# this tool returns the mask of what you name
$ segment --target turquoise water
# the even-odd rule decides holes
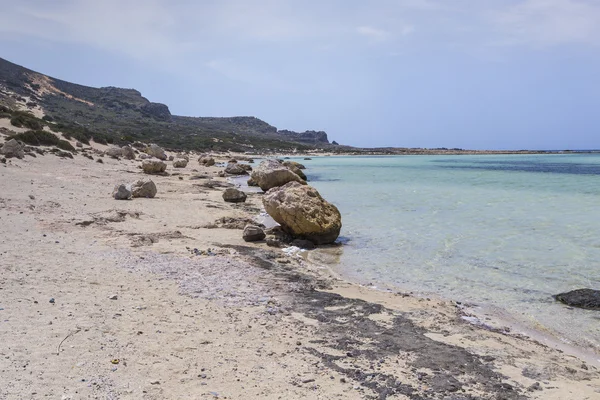
[[[337,205],[343,217],[341,239],[345,244],[336,270],[351,280],[424,293],[436,293],[443,297],[500,308],[519,320],[537,329],[545,330],[569,343],[600,350],[600,312],[570,309],[555,302],[551,295],[581,287],[600,288],[600,155],[556,155],[344,157],[316,157],[309,161],[297,160],[306,164],[309,179],[325,198]]]

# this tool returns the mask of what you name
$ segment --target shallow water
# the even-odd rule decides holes
[[[346,157],[318,157],[304,161],[309,179],[325,198],[337,205],[343,216],[342,240],[346,242],[336,270],[353,281],[427,293],[436,293],[447,298],[501,308],[517,319],[536,329],[549,332],[566,342],[600,351],[600,312],[571,309],[555,302],[551,295],[581,287],[600,288],[600,155],[573,154],[555,155]]]

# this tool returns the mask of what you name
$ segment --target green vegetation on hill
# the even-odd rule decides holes
[[[31,130],[25,132],[16,134],[11,137],[24,143],[34,146],[55,146],[61,149],[69,151],[75,151],[75,148],[66,140],[61,139],[53,133],[47,131],[41,130]]]
[[[46,125],[53,131],[87,144],[91,140],[102,143],[126,144],[136,141],[156,143],[169,149],[202,150],[228,150],[246,152],[260,151],[305,150],[330,147],[326,133],[310,131],[299,133],[288,131],[279,131],[273,126],[255,117],[234,117],[226,118],[173,116],[166,105],[152,102],[142,96],[137,90],[112,87],[92,88],[48,77],[11,63],[0,58],[0,105],[12,107],[17,100],[23,102],[25,96],[43,108],[46,114],[45,119],[38,119],[27,113],[11,112],[12,125],[28,128],[37,131]]]

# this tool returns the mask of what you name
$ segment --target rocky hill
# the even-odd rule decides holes
[[[93,88],[53,78],[17,65],[0,58],[0,108],[0,117],[31,120],[23,111],[30,112],[37,123],[46,124],[53,130],[62,132],[75,137],[118,143],[124,143],[136,141],[151,142],[173,149],[256,151],[326,148],[331,147],[326,133],[313,131],[299,132],[281,130],[255,117],[189,117],[172,115],[167,105],[149,101],[137,90],[112,87]]]

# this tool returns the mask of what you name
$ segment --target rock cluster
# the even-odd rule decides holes
[[[112,197],[117,200],[127,200],[133,198],[154,198],[157,193],[157,189],[155,183],[149,179],[145,178],[137,181],[133,183],[125,183],[117,184],[113,190]]]
[[[213,157],[209,156],[210,155],[202,154],[198,159],[198,161],[201,165],[206,166],[211,166],[215,165],[215,161]]]

